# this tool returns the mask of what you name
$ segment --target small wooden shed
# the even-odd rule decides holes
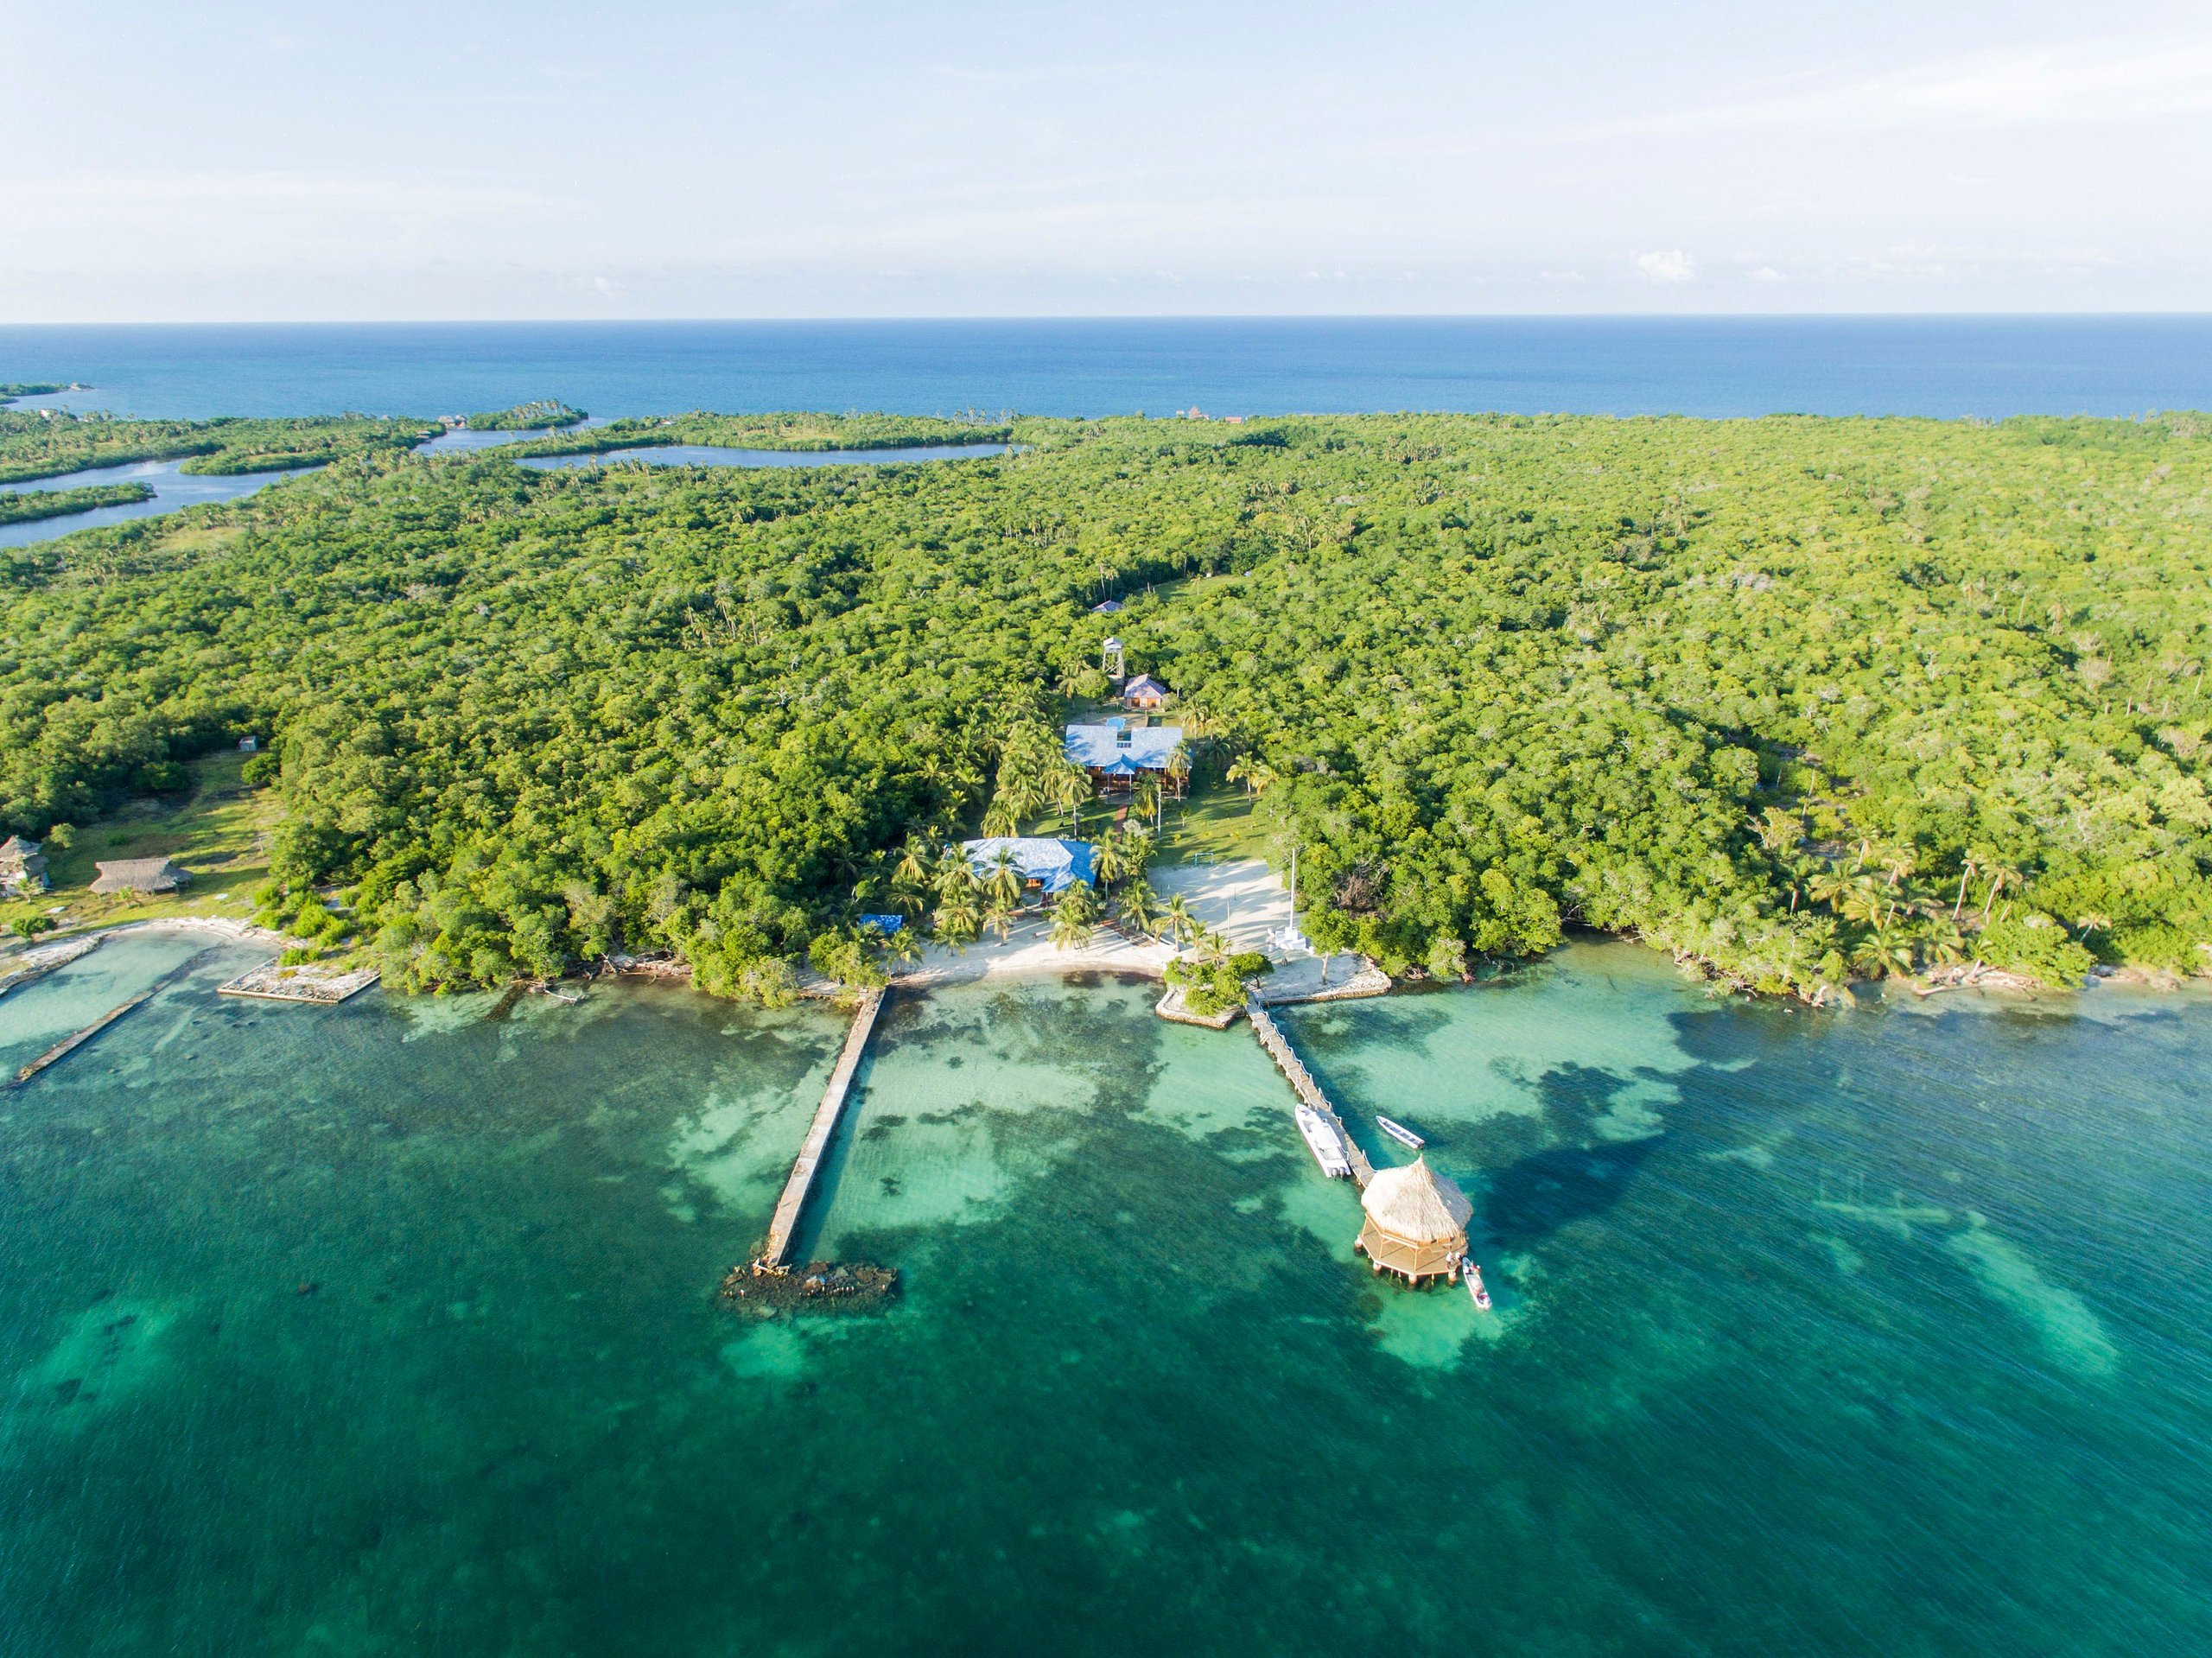
[[[1151,710],[1164,707],[1169,695],[1168,689],[1147,674],[1141,674],[1128,683],[1123,691],[1122,699],[1125,705],[1134,708]]]
[[[1423,1157],[1409,1166],[1376,1172],[1361,1195],[1365,1218],[1355,1248],[1368,1256],[1376,1273],[1390,1272],[1417,1286],[1423,1279],[1451,1275],[1467,1251],[1465,1226],[1472,1213],[1471,1203],[1452,1180],[1430,1169]]]

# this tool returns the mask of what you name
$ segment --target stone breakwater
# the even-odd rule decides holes
[[[802,1267],[776,1268],[757,1261],[730,1267],[720,1286],[719,1296],[736,1311],[761,1318],[804,1305],[830,1303],[854,1305],[888,1301],[899,1284],[897,1270],[865,1263],[814,1262]]]

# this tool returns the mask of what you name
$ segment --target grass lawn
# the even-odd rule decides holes
[[[250,920],[268,879],[266,842],[279,810],[271,790],[245,785],[238,776],[247,756],[225,752],[192,763],[189,791],[174,796],[133,800],[93,823],[77,826],[71,848],[45,845],[53,891],[25,899],[0,902],[0,931],[16,920],[64,906],[54,918],[60,933],[129,921],[192,915]],[[98,861],[158,856],[171,857],[194,876],[186,889],[166,895],[92,894]]]
[[[1167,865],[1261,859],[1276,861],[1273,840],[1278,826],[1273,815],[1247,799],[1242,786],[1217,783],[1196,788],[1186,801],[1166,801],[1163,831],[1155,845],[1151,862]],[[1128,804],[1124,797],[1110,802],[1095,798],[1084,806],[1079,838],[1095,840]],[[1048,813],[1032,821],[1022,832],[1035,836],[1065,837],[1071,834],[1066,813]]]
[[[1172,864],[1253,859],[1279,861],[1274,842],[1280,826],[1274,814],[1248,799],[1241,785],[1214,783],[1194,789],[1187,801],[1166,803],[1164,831],[1154,854],[1154,862]]]

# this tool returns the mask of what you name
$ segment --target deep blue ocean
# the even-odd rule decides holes
[[[86,381],[94,391],[45,401],[144,417],[359,412],[439,416],[556,395],[604,417],[685,410],[862,410],[938,415],[974,410],[1086,416],[1200,408],[1208,415],[1423,410],[1754,416],[1776,412],[1996,417],[2026,413],[2125,416],[2173,408],[2212,408],[2212,315],[2111,317],[1184,319],[0,327],[0,382]]]

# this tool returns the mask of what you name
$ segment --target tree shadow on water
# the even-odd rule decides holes
[[[1643,1163],[1659,1145],[1659,1134],[1624,1140],[1595,1140],[1593,1124],[1611,1110],[1615,1096],[1634,1080],[1599,1068],[1571,1064],[1547,1072],[1537,1085],[1544,1102],[1542,1116],[1551,1143],[1512,1162],[1489,1177],[1482,1218],[1491,1236],[1507,1247],[1531,1245],[1574,1223],[1603,1213],[1619,1201]]]

